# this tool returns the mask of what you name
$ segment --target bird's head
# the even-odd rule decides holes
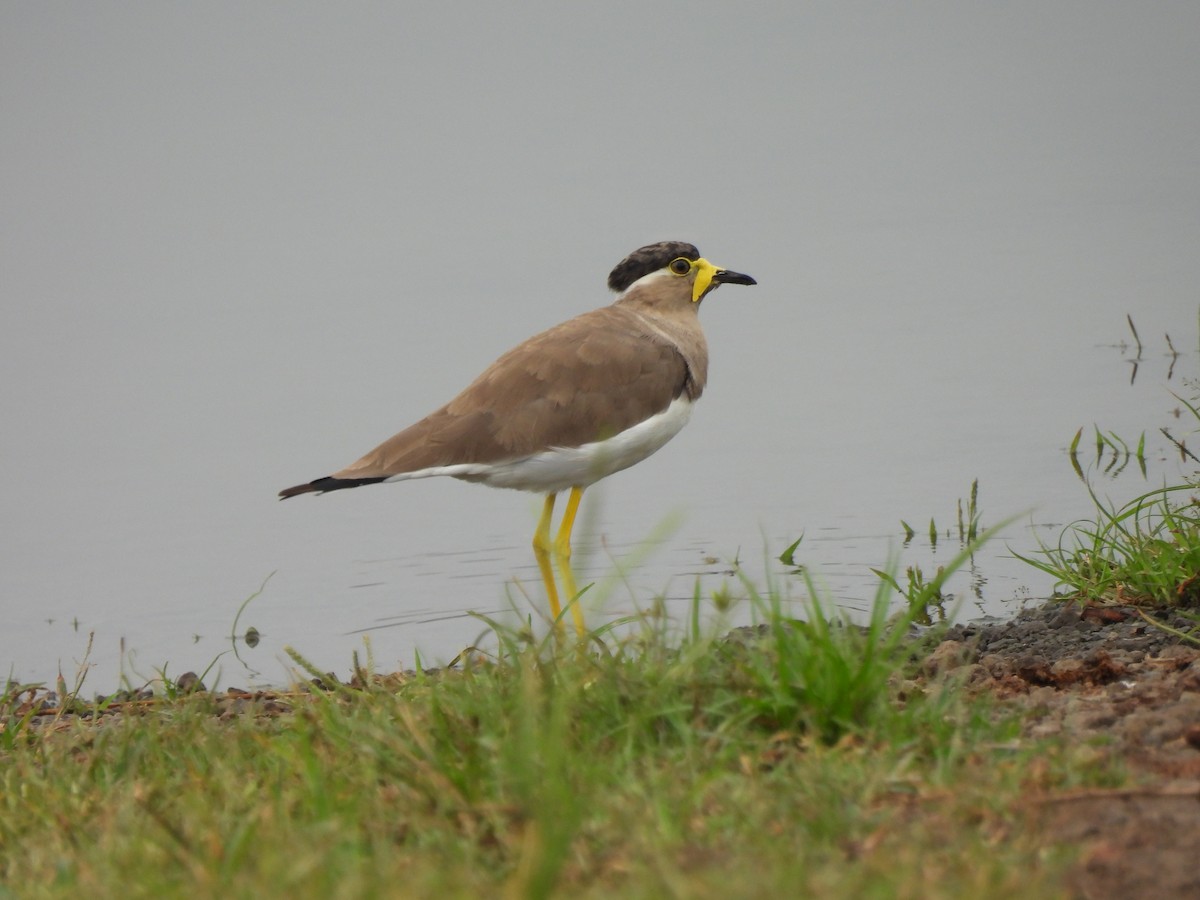
[[[642,289],[653,289],[655,293],[667,292],[671,297],[680,297],[696,305],[710,292],[725,283],[747,285],[757,284],[752,277],[718,267],[702,257],[695,246],[684,242],[667,241],[644,246],[630,254],[613,269],[608,280],[608,287],[624,297]]]

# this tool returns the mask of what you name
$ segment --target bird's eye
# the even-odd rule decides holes
[[[692,265],[690,260],[681,257],[674,260],[669,263],[669,268],[674,274],[682,276],[687,274],[691,271]]]

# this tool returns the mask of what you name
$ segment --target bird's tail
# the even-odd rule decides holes
[[[323,477],[308,483],[287,488],[279,492],[279,498],[284,499],[303,494],[313,492],[322,493],[377,483],[384,481],[386,477],[377,477],[342,479],[331,477]]]

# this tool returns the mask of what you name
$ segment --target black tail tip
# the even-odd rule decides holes
[[[279,492],[278,499],[285,499],[302,494],[312,492],[316,492],[320,490],[312,483],[308,483],[287,488]]]
[[[344,479],[332,477],[325,477],[317,479],[309,483],[293,486],[280,491],[278,495],[280,500],[307,493],[321,493],[378,483],[386,480],[386,476]]]

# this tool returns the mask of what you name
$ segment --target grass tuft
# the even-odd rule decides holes
[[[1042,543],[1034,556],[1014,555],[1056,579],[1055,589],[1060,596],[1092,603],[1200,609],[1200,500],[1195,476],[1144,493],[1119,506],[1101,498],[1084,473],[1077,457],[1082,428],[1072,441],[1067,452],[1073,468],[1087,488],[1096,512],[1095,518],[1070,524],[1052,547]],[[1115,433],[1104,434],[1096,427],[1096,469],[1114,478],[1133,457],[1145,476],[1145,433],[1140,436],[1135,451]],[[1164,435],[1181,451],[1181,460],[1196,460],[1177,439],[1163,429]],[[1195,423],[1200,424],[1200,408],[1175,395],[1190,413]]]
[[[1200,512],[1200,505],[1190,493],[1196,489],[1191,484],[1178,484],[1147,492],[1119,507],[1106,503],[1088,486],[1098,515],[1094,520],[1074,523],[1063,531],[1056,546],[1041,545],[1038,556],[1016,556],[1057,579],[1055,589],[1068,597],[1092,603],[1200,608]]]

